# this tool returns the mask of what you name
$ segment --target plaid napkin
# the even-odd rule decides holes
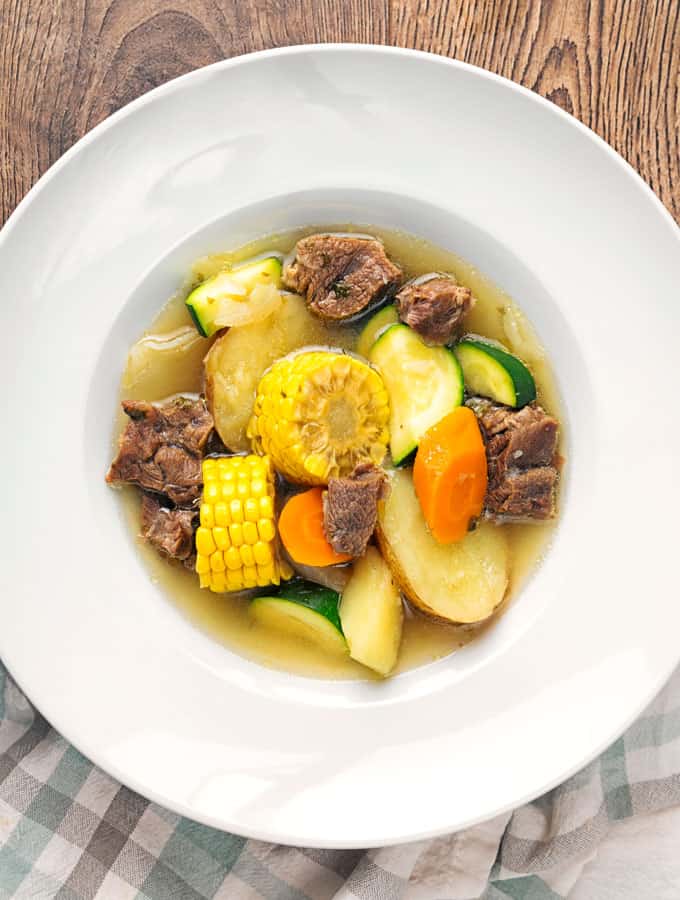
[[[559,900],[566,897],[616,821],[680,804],[680,669],[639,720],[599,758],[571,779],[532,803],[470,829],[435,840],[370,851],[337,851],[276,846],[217,831],[180,817],[140,797],[101,772],[56,733],[24,697],[0,663],[0,897],[114,900],[262,900],[508,900]],[[638,883],[630,894],[622,887],[606,897],[645,898],[653,895]]]

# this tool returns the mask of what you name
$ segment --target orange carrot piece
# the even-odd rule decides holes
[[[485,447],[475,413],[470,409],[461,405],[428,430],[420,442],[413,467],[414,488],[427,523],[435,539],[441,543],[451,543],[460,540],[467,534],[470,524],[482,511],[487,485],[487,464]]]
[[[346,562],[352,558],[348,555],[336,553],[326,538],[323,526],[323,488],[317,487],[292,496],[284,506],[279,518],[278,527],[282,543],[293,560],[301,564],[321,567]]]

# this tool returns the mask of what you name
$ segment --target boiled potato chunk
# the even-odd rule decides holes
[[[215,421],[216,430],[226,446],[234,452],[250,450],[250,443],[246,437],[246,428],[252,413],[257,384],[265,370],[275,361],[293,350],[303,346],[329,343],[329,335],[338,345],[353,340],[351,332],[343,337],[339,329],[330,330],[319,319],[309,312],[303,299],[296,295],[283,295],[281,306],[270,316],[258,322],[233,328],[217,338],[205,359],[205,384],[208,406]]]
[[[368,547],[365,555],[355,563],[353,573],[342,595],[340,607],[340,617],[343,630],[352,658],[384,676],[388,675],[396,664],[402,636],[403,612],[401,597],[388,566],[376,548]]]
[[[156,401],[163,400],[172,394],[199,392],[202,388],[200,373],[202,360],[205,355],[206,340],[200,336],[193,325],[180,327],[165,331],[147,333],[135,343],[129,351],[127,363],[123,376],[122,386],[125,398],[133,400]]]
[[[397,469],[391,476],[391,492],[379,510],[378,531],[379,544],[398,584],[412,603],[426,613],[455,624],[480,623],[490,617],[503,600],[508,584],[508,552],[506,538],[501,529],[488,523],[482,523],[459,542],[446,545],[439,544],[429,532],[414,490],[411,472]]]

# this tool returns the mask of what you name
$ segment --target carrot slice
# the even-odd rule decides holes
[[[474,411],[461,405],[426,432],[419,445],[413,469],[414,487],[426,521],[435,539],[441,543],[451,543],[462,539],[468,531],[470,522],[481,513],[487,486],[487,463],[484,443]]]
[[[284,506],[279,518],[278,527],[282,543],[293,560],[301,564],[321,567],[346,562],[352,558],[348,555],[336,553],[326,538],[323,526],[323,488],[317,487],[291,497]]]

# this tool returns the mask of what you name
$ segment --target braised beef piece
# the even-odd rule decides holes
[[[301,239],[296,246],[296,255],[294,261],[283,269],[283,283],[285,287],[304,296],[313,312],[326,319],[339,320],[355,315],[382,298],[398,284],[402,274],[400,269],[389,260],[381,243],[377,240],[329,234],[317,234]]]
[[[198,522],[198,514],[194,509],[172,508],[165,507],[157,496],[144,493],[142,497],[141,516],[141,534],[162,556],[179,560],[188,568],[193,569],[195,561],[194,535]]]
[[[378,501],[384,497],[387,487],[387,479],[382,469],[368,463],[359,465],[349,477],[329,479],[328,489],[324,494],[324,531],[329,542],[337,553],[345,553],[357,558],[363,554],[376,526]]]
[[[451,341],[461,329],[462,321],[474,302],[470,289],[456,283],[455,279],[449,276],[441,275],[423,282],[407,284],[396,294],[395,301],[401,320],[412,328],[427,341],[432,344],[445,344]]]
[[[164,494],[176,505],[190,505],[198,499],[202,487],[201,462],[204,448],[213,428],[213,420],[203,401],[179,398],[159,406],[137,401],[122,401],[123,410],[131,418],[120,438],[118,453],[106,477],[108,483],[129,482],[149,491]]]
[[[554,516],[556,499],[558,422],[535,403],[517,410],[483,401],[471,401],[471,405],[477,414],[486,442],[489,481],[485,505],[487,515],[492,518],[505,519],[546,519]]]
[[[542,520],[552,518],[555,514],[555,495],[558,473],[553,466],[510,471],[502,478],[490,483],[486,498],[486,510],[491,518],[503,519],[535,519]]]
[[[558,422],[538,405],[532,404],[517,410],[502,406],[492,406],[482,415],[481,423],[488,440],[488,451],[495,465],[505,468],[512,466],[522,469],[552,465],[556,453],[558,433]]]

